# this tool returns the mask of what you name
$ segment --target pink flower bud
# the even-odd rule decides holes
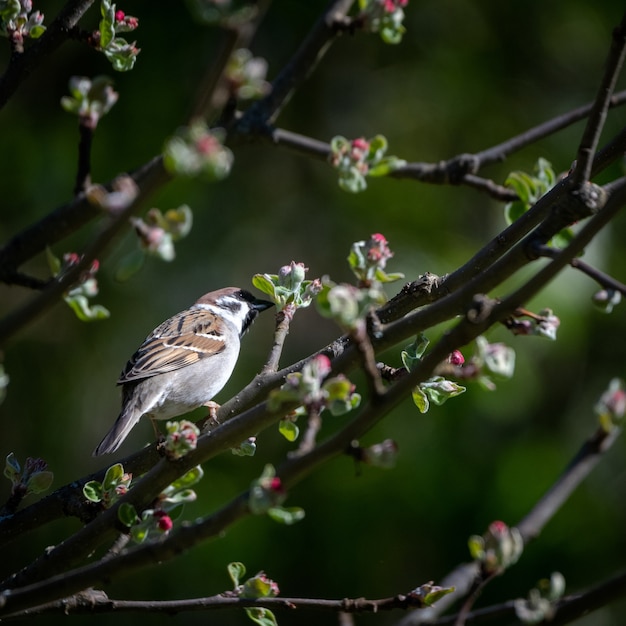
[[[457,366],[462,365],[465,361],[465,359],[462,353],[458,350],[455,350],[449,355],[448,360],[451,364]]]
[[[195,146],[197,150],[200,154],[206,155],[210,155],[219,150],[220,146],[220,142],[211,134],[207,133],[200,137],[196,142]]]
[[[316,356],[313,362],[317,375],[322,379],[326,377],[330,373],[332,368],[330,358],[325,355],[321,354]]]
[[[280,493],[284,491],[280,477],[275,476],[270,480],[269,487],[270,490],[277,493]]]
[[[353,148],[367,152],[368,151],[370,146],[368,141],[364,140],[366,139],[362,137],[353,140],[352,143]]]
[[[172,529],[173,525],[173,521],[169,515],[163,511],[155,511],[154,516],[157,521],[157,527],[160,531],[164,533],[168,532]]]
[[[508,532],[508,527],[503,521],[497,520],[489,524],[489,532],[495,537],[500,537],[506,535]]]
[[[121,10],[119,10],[115,12],[115,21],[118,22],[123,22],[125,17],[125,13]]]
[[[71,252],[70,253],[66,253],[63,255],[63,259],[64,263],[70,266],[76,264],[80,261],[80,257],[77,253]]]

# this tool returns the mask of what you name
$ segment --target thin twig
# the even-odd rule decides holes
[[[41,37],[35,41],[22,54],[13,54],[5,72],[0,78],[0,109],[5,105],[23,80],[40,64],[43,59],[47,60],[54,51],[69,38],[69,34],[95,0],[69,0],[58,15],[49,25]]]
[[[626,12],[620,24],[613,30],[612,44],[610,48],[604,74],[599,86],[597,95],[589,115],[585,129],[578,148],[577,159],[572,176],[573,185],[580,186],[590,180],[594,157],[604,125],[611,99],[626,53]]]

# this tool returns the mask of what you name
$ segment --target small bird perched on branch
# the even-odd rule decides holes
[[[93,457],[116,451],[132,429],[144,414],[154,420],[169,419],[208,404],[229,380],[237,361],[240,349],[240,340],[259,313],[272,306],[271,302],[255,298],[252,294],[239,288],[229,287],[205,294],[189,308],[178,313],[157,327],[144,341],[128,362],[117,381],[122,387],[122,409],[113,426],[93,452]]]

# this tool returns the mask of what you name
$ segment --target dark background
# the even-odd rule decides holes
[[[467,393],[422,416],[408,400],[369,434],[363,444],[391,438],[400,443],[400,458],[393,472],[357,467],[347,458],[337,459],[297,486],[286,503],[306,509],[306,519],[288,528],[263,517],[243,520],[220,538],[166,564],[110,582],[106,589],[112,598],[171,599],[212,595],[228,588],[227,562],[242,560],[251,574],[263,568],[280,585],[281,595],[332,598],[389,596],[442,577],[458,563],[468,559],[467,538],[498,518],[515,525],[545,492],[596,425],[592,407],[612,377],[624,375],[624,306],[607,317],[590,306],[596,285],[569,269],[528,308],[551,307],[562,320],[557,342],[510,336],[499,328],[489,332],[490,341],[504,340],[517,350],[517,375],[490,394],[471,386]],[[194,211],[194,228],[170,265],[151,258],[140,273],[122,285],[113,278],[119,263],[137,244],[128,231],[101,262],[99,301],[112,312],[108,321],[82,325],[63,303],[19,334],[6,348],[3,364],[12,381],[0,412],[0,455],[44,457],[55,474],[55,487],[104,466],[90,454],[117,414],[120,398],[114,382],[127,359],[150,329],[206,292],[229,284],[250,288],[254,273],[273,273],[292,260],[305,262],[314,278],[328,273],[335,281],[352,280],[345,260],[352,242],[383,232],[396,255],[388,267],[413,279],[427,271],[441,275],[454,270],[504,227],[502,206],[474,190],[383,179],[371,180],[367,192],[353,196],[338,189],[335,173],[327,164],[263,144],[237,146],[232,176],[217,185],[179,179],[159,192],[150,203],[164,210],[187,203]],[[477,152],[593,99],[600,79],[612,29],[621,19],[622,3],[571,1],[517,3],[422,0],[407,7],[406,34],[400,46],[386,46],[376,35],[341,36],[278,120],[281,127],[326,141],[338,133],[348,137],[386,135],[391,153],[411,161],[438,161],[465,152]],[[0,242],[72,198],[78,136],[75,119],[58,106],[71,75],[112,75],[121,99],[98,128],[93,150],[93,181],[104,182],[151,159],[190,112],[198,80],[216,52],[217,32],[195,23],[182,3],[126,2],[117,6],[141,20],[135,36],[142,51],[133,72],[115,75],[103,56],[70,41],[27,80],[0,114]],[[626,507],[625,447],[621,439],[513,569],[486,589],[479,604],[523,596],[541,578],[560,570],[572,592],[624,568]],[[261,434],[254,459],[223,455],[206,466],[198,501],[184,510],[185,519],[206,515],[248,486],[267,462],[278,463],[290,447],[273,428]],[[274,1],[250,49],[268,60],[270,81],[289,58],[327,2]],[[538,157],[547,157],[558,173],[569,169],[583,127],[580,123],[483,172],[500,184],[513,169],[531,171]],[[281,365],[306,356],[334,338],[339,331],[311,308],[297,314]],[[236,374],[216,400],[225,401],[259,371],[269,348],[273,323],[270,314],[260,319],[245,340]],[[624,219],[618,218],[587,250],[587,260],[624,281]],[[15,546],[2,562],[12,571],[79,526],[70,520],[58,522]],[[152,624],[249,624],[242,612],[151,617]],[[281,625],[337,623],[333,615],[302,612],[277,614]],[[97,230],[95,224],[53,248],[57,255],[82,248]],[[601,611],[578,623],[608,626],[620,625],[623,606]],[[0,287],[0,314],[31,296],[19,287]],[[142,422],[121,449],[125,455],[151,439],[151,427]],[[89,617],[97,624],[132,624],[137,614]],[[391,624],[401,617],[395,614],[356,617],[357,624]],[[611,111],[604,138],[624,126],[625,112]],[[61,2],[39,2],[49,24]],[[44,258],[29,263],[27,270],[45,277]],[[347,418],[326,418],[324,434],[333,428]],[[620,164],[604,174],[599,183],[621,174]],[[96,6],[88,15],[94,28],[99,14]],[[387,359],[398,366],[400,346]],[[5,44],[0,56],[4,67],[9,55]]]

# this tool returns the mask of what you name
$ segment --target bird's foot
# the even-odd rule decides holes
[[[202,431],[206,432],[219,425],[220,423],[217,416],[217,412],[221,406],[214,401],[210,401],[204,404],[208,409],[209,413],[207,418],[204,422],[202,426]]]

